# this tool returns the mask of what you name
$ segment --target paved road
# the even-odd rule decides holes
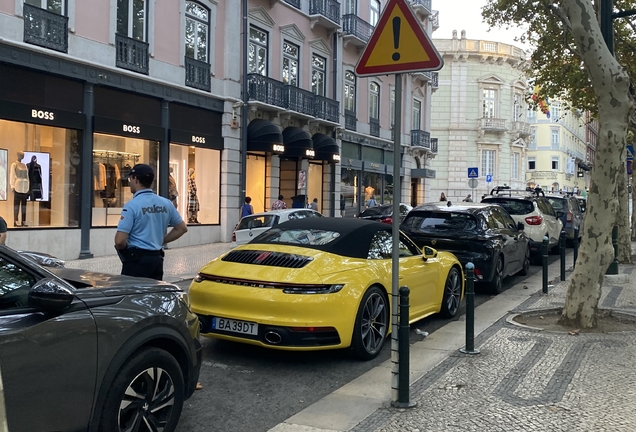
[[[390,342],[386,343],[380,355],[372,361],[362,362],[351,358],[346,351],[328,351],[308,353],[278,351],[218,340],[203,338],[204,358],[200,379],[204,386],[203,390],[199,391],[186,403],[177,432],[213,431],[218,432],[264,432],[373,368],[390,357]],[[449,321],[433,316],[411,325],[410,343],[423,339],[414,329],[420,329],[432,333]],[[505,279],[504,290],[524,281],[526,277],[517,276]],[[488,300],[491,296],[478,292],[475,297],[476,306]],[[530,274],[541,272],[541,267],[531,265]],[[551,255],[550,262],[558,261],[558,256]],[[466,311],[463,304],[460,316]]]

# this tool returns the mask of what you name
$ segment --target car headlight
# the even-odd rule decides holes
[[[341,291],[345,284],[328,284],[326,285],[312,285],[287,287],[283,289],[283,293],[290,294],[326,294],[335,293]]]

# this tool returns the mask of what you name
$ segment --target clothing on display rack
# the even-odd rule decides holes
[[[190,168],[189,170],[188,185],[188,191],[189,195],[188,204],[188,223],[199,223],[197,216],[200,208],[198,199],[197,194],[197,189],[194,177],[194,169]]]
[[[33,155],[31,161],[27,165],[28,169],[29,185],[29,199],[32,201],[41,200],[43,196],[42,193],[42,170],[40,166],[37,161],[37,156]]]
[[[29,176],[27,166],[20,161],[24,158],[24,152],[17,152],[17,161],[13,162],[10,169],[10,186],[14,194],[14,226],[21,226],[26,227],[26,204],[29,192]],[[19,215],[21,215],[21,219],[19,219]]]
[[[128,175],[131,169],[131,162],[134,166],[140,155],[131,153],[103,150],[95,150],[93,153],[94,157],[93,170],[93,183],[95,195],[94,198],[101,199],[104,207],[121,207],[124,203],[124,198],[123,193],[128,183]]]
[[[171,167],[168,180],[169,180],[168,191],[169,199],[177,209],[178,205],[177,199],[179,195],[177,187],[176,182],[172,174],[172,169]]]

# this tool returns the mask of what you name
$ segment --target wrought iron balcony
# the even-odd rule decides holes
[[[211,88],[210,69],[210,64],[185,56],[185,67],[186,73],[185,82],[186,86],[210,92]]]
[[[288,105],[288,96],[289,94],[284,83],[259,74],[248,74],[248,95],[249,99],[259,101],[271,105],[286,109]]]
[[[416,130],[411,130],[411,146],[416,147],[422,147],[431,150],[430,134],[428,131]]]
[[[345,119],[345,129],[349,130],[356,131],[357,125],[357,121],[356,112],[345,109],[344,111]]]
[[[289,4],[293,6],[298,9],[301,9],[301,4],[300,0],[282,0]]]
[[[370,129],[370,135],[377,137],[381,136],[380,135],[380,126],[379,119],[375,118],[371,118],[369,119]]]
[[[433,89],[437,89],[439,84],[439,73],[437,72],[431,72],[431,78],[432,87]]]
[[[323,96],[315,95],[314,108],[315,106],[314,115],[315,117],[319,118],[336,123],[339,123],[340,120],[339,115],[339,102],[333,99],[328,98]]]
[[[366,46],[374,29],[374,27],[354,14],[348,14],[343,16],[343,26],[345,47],[348,42],[360,47]]]
[[[438,138],[430,138],[431,147],[431,151],[433,154],[437,154],[438,152]]]
[[[411,0],[411,2],[413,9],[416,13],[420,13],[423,15],[430,15],[432,10],[432,5],[431,7],[432,1],[430,0]]]
[[[315,96],[312,92],[290,85],[286,85],[287,99],[288,103],[287,108],[293,111],[311,116],[314,116],[315,108],[314,102],[315,100]]]
[[[116,34],[116,66],[125,69],[145,74],[147,75],[149,70],[149,56],[148,43],[118,34]]]
[[[24,3],[23,5],[24,23],[24,42],[51,49],[57,51],[67,53],[68,49],[68,17]]]
[[[309,14],[311,17],[311,22],[312,28],[315,23],[318,23],[328,30],[336,29],[340,27],[340,3],[335,0],[310,0],[309,10]]]
[[[433,31],[437,30],[439,27],[439,11],[435,10],[433,10],[430,19],[433,29]]]
[[[506,123],[506,119],[490,118],[480,118],[480,127],[482,130],[499,131],[507,131]]]

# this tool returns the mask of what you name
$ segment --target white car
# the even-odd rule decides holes
[[[232,236],[232,241],[239,245],[247,243],[260,234],[281,223],[290,220],[315,217],[324,217],[320,212],[305,208],[291,208],[293,209],[274,210],[255,214],[244,217],[240,220],[235,229]]]

